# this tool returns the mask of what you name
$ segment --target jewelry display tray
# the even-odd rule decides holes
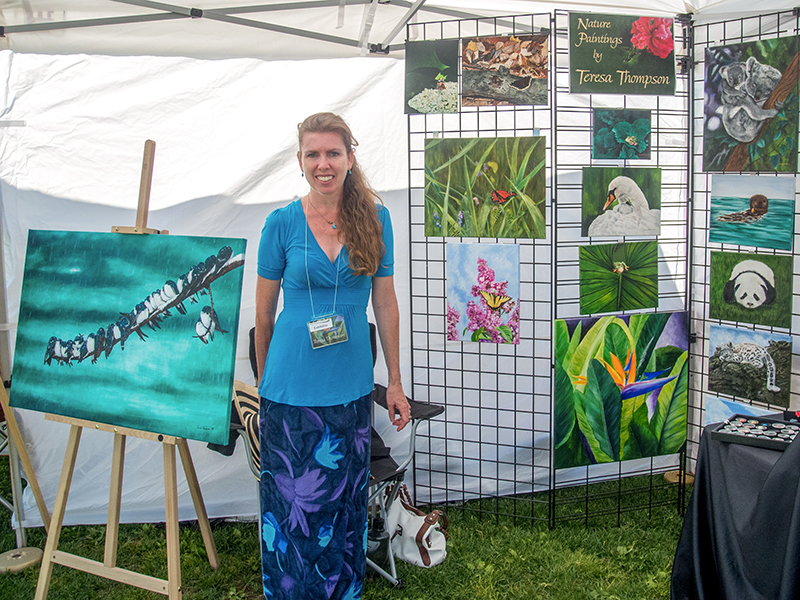
[[[800,425],[776,418],[764,416],[756,417],[757,416],[735,414],[712,430],[711,435],[712,439],[724,442],[736,443],[775,450],[784,451],[800,432]]]

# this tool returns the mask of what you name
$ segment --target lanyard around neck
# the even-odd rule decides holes
[[[310,226],[304,212],[304,217],[306,221],[305,236],[305,265],[308,287],[313,319],[317,319],[318,318],[315,312],[311,288],[309,271],[308,266],[308,233]],[[336,260],[336,280],[333,305],[332,311],[324,315],[320,315],[320,317],[336,314],[336,303],[338,292],[339,269],[341,256],[341,247]]]

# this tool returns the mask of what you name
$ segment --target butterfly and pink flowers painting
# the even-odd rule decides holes
[[[447,294],[446,337],[448,341],[490,342],[500,344],[518,344],[520,339],[519,328],[519,269],[519,244],[469,244],[447,243]]]
[[[556,469],[673,454],[679,451],[686,441],[688,388],[688,313],[640,314],[555,321],[554,332],[555,344],[554,461]]]

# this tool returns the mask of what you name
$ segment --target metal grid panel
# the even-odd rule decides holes
[[[709,242],[712,174],[703,170],[704,93],[705,63],[705,50],[713,47],[760,40],[797,36],[800,14],[795,11],[782,12],[699,25],[694,28],[693,111],[692,127],[693,181],[692,278],[692,329],[699,339],[694,346],[690,368],[690,390],[696,402],[690,404],[688,452],[693,462],[699,447],[698,443],[705,419],[705,395],[708,389],[709,356],[713,351],[709,343],[710,324],[723,324],[743,329],[794,335],[800,328],[800,279],[797,274],[799,261],[797,222],[797,193],[795,193],[795,228],[793,234],[793,252]],[[794,267],[792,326],[786,329],[711,319],[709,315],[710,281],[710,261],[711,251],[753,252],[758,255],[787,255],[793,257]],[[800,368],[799,349],[795,347],[792,358],[792,379],[796,378]],[[791,392],[790,406],[797,407],[799,389]],[[753,403],[747,399],[730,397],[740,402]],[[782,172],[781,177],[792,176]],[[768,407],[778,410],[783,407]],[[710,392],[721,397],[727,396]]]

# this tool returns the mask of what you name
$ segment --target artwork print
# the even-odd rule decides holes
[[[570,93],[642,94],[653,95],[673,95],[675,91],[675,62],[672,19],[655,17],[569,12],[569,37]]]
[[[231,397],[246,239],[31,230],[29,234],[21,298],[10,401],[12,406],[225,445],[229,436]]]
[[[661,168],[591,167],[584,167],[582,173],[582,237],[658,235],[661,227]]]
[[[448,341],[490,342],[500,344],[519,344],[520,248],[515,244],[470,244],[448,243],[446,273],[447,313],[446,317],[447,327],[446,337]]]
[[[592,314],[608,312],[617,312],[647,308],[654,308],[658,306],[658,250],[656,241],[583,246],[579,248],[580,314]]]
[[[563,320],[556,320],[554,327],[555,349],[554,464],[557,469],[673,454],[679,452],[686,440],[688,385],[688,313],[680,312]]]
[[[704,426],[722,422],[736,414],[755,416],[764,416],[770,414],[774,415],[775,410],[766,409],[741,402],[719,398],[714,396],[706,396],[704,404]]]
[[[406,42],[405,49],[406,70],[405,75],[405,114],[458,113],[458,77],[459,39],[451,40],[417,41]]]
[[[793,178],[786,177],[724,174],[713,174],[712,179],[709,242],[725,243],[787,250],[791,250],[794,230],[795,194],[795,182]]]
[[[797,36],[791,36],[709,48],[705,50],[705,85],[703,163],[705,171],[797,171],[798,85],[800,46]]]
[[[651,155],[651,111],[642,109],[616,109],[594,108],[592,114],[593,129],[592,144],[592,159],[650,159]]]
[[[788,408],[791,388],[792,336],[711,324],[710,328],[709,341],[709,390],[781,407]]]
[[[545,137],[492,138],[428,139],[425,145],[425,236],[525,238],[545,238]]]
[[[792,312],[792,300],[793,260],[792,256],[754,254],[727,252],[711,252],[710,263],[710,278],[709,311],[710,318],[788,328],[791,326]]]
[[[472,38],[462,40],[462,106],[545,105],[548,99],[548,34],[539,35],[497,36]]]

